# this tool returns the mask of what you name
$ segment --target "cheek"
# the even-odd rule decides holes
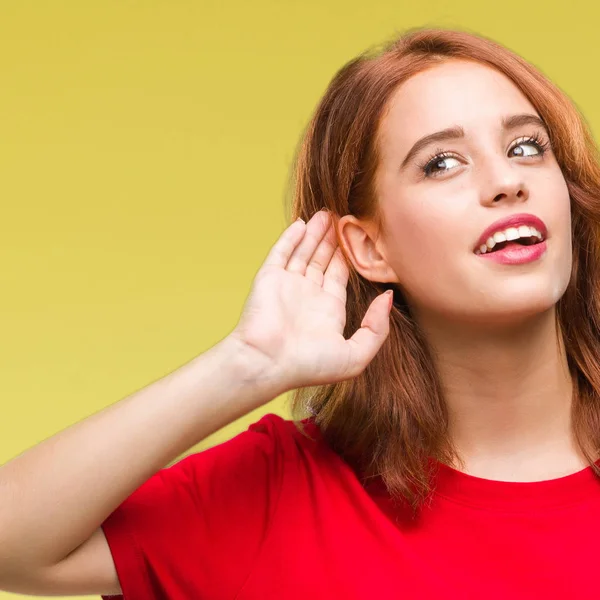
[[[565,192],[565,197],[562,202],[558,205],[555,214],[556,239],[559,243],[555,247],[557,269],[554,293],[555,301],[558,301],[565,291],[568,285],[571,275],[573,255],[573,244],[571,226],[571,220],[570,199],[567,192]]]
[[[443,280],[455,278],[455,271],[449,263],[457,259],[465,253],[466,243],[461,238],[461,213],[445,211],[438,203],[437,210],[431,210],[433,205],[424,203],[410,205],[411,210],[397,211],[392,217],[387,244],[389,262],[397,276],[400,284],[410,295],[421,296],[434,289],[438,290]]]
[[[562,271],[570,271],[572,260],[572,248],[571,213],[571,202],[567,187],[561,173],[555,180],[549,190],[546,198],[554,198],[546,212],[551,238],[549,242],[553,244],[555,254],[554,258]],[[562,191],[562,193],[556,193],[557,189]]]

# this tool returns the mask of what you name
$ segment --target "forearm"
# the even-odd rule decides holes
[[[116,507],[153,474],[210,434],[284,391],[264,379],[259,366],[228,337],[221,342],[175,371],[137,392],[60,432],[26,451],[0,467],[0,569],[51,565],[62,559],[86,540]]]

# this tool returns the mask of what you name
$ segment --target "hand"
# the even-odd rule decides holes
[[[230,335],[246,348],[258,368],[283,391],[301,387],[333,383],[351,378],[361,373],[378,352],[389,332],[389,315],[391,300],[388,295],[382,294],[375,298],[366,312],[359,329],[347,341],[343,335],[346,318],[346,293],[349,271],[337,242],[332,218],[327,211],[318,211],[307,224],[297,220],[285,230],[272,248],[255,278],[238,325]]]

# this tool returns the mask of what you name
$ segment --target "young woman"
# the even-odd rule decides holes
[[[532,66],[499,44],[465,32],[423,29],[408,32],[376,54],[350,61],[333,79],[313,117],[297,156],[293,217],[301,217],[282,233],[259,271],[238,326],[217,345],[159,381],[35,446],[0,468],[0,588],[21,593],[45,595],[122,594],[124,600],[446,598],[464,599],[598,598],[596,541],[600,533],[600,339],[600,171],[595,146],[584,122],[566,96]],[[232,440],[164,467],[208,435],[287,390],[294,390],[296,422],[269,415]]]

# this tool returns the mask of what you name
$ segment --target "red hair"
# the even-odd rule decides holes
[[[342,67],[330,83],[309,124],[296,154],[291,218],[307,220],[322,207],[330,210],[335,220],[347,214],[370,219],[382,226],[374,184],[378,160],[378,129],[393,94],[408,78],[442,61],[454,59],[475,61],[497,70],[511,79],[537,110],[548,129],[553,150],[567,184],[572,206],[573,264],[569,286],[557,306],[557,328],[563,339],[574,384],[573,420],[574,434],[589,463],[594,467],[592,455],[600,449],[600,316],[600,172],[597,150],[587,125],[569,98],[530,63],[496,42],[465,31],[426,28],[408,31],[375,52],[365,52]],[[365,478],[380,477],[390,493],[418,508],[431,489],[430,458],[451,464],[459,459],[447,432],[448,416],[439,381],[427,345],[400,291],[393,285],[368,281],[357,273],[345,255],[350,272],[348,287],[345,337],[350,337],[358,328],[371,300],[387,289],[394,289],[394,305],[390,319],[390,335],[375,358],[358,377],[338,383],[293,391],[293,415],[299,419],[310,414],[330,445]]]

